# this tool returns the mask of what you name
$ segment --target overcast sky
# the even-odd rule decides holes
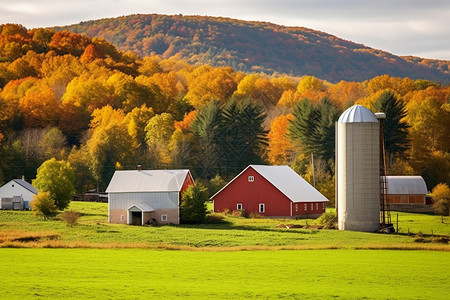
[[[83,21],[141,13],[176,14],[217,16],[256,21],[265,21],[288,26],[302,26],[332,34],[344,39],[387,51],[397,55],[411,55],[429,58],[450,60],[450,0],[444,0],[0,0],[0,23],[19,23],[29,28],[74,24]]]

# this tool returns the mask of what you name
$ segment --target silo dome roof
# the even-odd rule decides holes
[[[374,114],[374,113],[365,107],[360,105],[354,105],[342,113],[342,114],[339,118],[338,122],[341,123],[358,123],[379,122]]]

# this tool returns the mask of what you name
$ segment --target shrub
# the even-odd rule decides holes
[[[66,211],[62,213],[61,213],[60,217],[63,221],[67,222],[66,223],[69,227],[73,227],[74,225],[78,224],[78,221],[81,216],[81,213],[74,211]]]
[[[321,215],[318,219],[319,224],[323,225],[323,228],[326,229],[336,229],[337,227],[337,219],[336,212],[334,211],[330,211]]]
[[[231,216],[238,217],[243,217],[248,218],[249,216],[247,212],[243,209],[239,210],[234,210],[231,212]]]
[[[254,218],[259,218],[257,219],[264,217],[260,214],[255,212],[251,212],[249,215],[249,218],[256,219]]]
[[[34,196],[34,201],[32,201],[31,206],[34,215],[41,216],[46,220],[47,220],[57,215],[57,208],[52,197],[51,196],[49,192],[39,192],[38,194]]]
[[[212,213],[207,215],[206,214],[205,223],[210,224],[222,224],[227,223],[229,222],[225,221],[225,218],[223,214]]]

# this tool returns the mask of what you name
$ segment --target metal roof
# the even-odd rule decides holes
[[[374,114],[374,113],[365,107],[360,105],[354,105],[342,113],[338,121],[340,123],[368,123],[379,122]]]
[[[20,185],[31,192],[35,194],[39,193],[38,192],[31,184],[26,181],[22,179],[13,179],[13,181]]]
[[[388,194],[397,195],[426,195],[428,192],[426,184],[424,180],[421,176],[386,176],[388,187]]]
[[[214,198],[218,194],[249,168],[253,169],[272,184],[276,188],[293,202],[318,202],[316,201],[324,202],[329,200],[324,196],[299,175],[288,166],[279,166],[257,165],[250,165],[238,175],[223,188],[213,196],[210,198]]]
[[[156,210],[154,208],[149,205],[145,203],[140,203],[138,204],[134,204],[127,209],[129,211],[134,207],[135,207],[139,210],[143,212],[152,212]]]
[[[190,174],[189,170],[128,170],[122,171],[115,171],[115,172],[106,190],[107,193],[139,192],[179,192],[181,189],[186,178]]]

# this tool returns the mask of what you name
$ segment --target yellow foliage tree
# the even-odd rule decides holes
[[[443,183],[439,183],[433,190],[431,196],[432,194],[433,200],[433,207],[436,213],[442,216],[441,220],[442,224],[444,221],[443,216],[449,216],[450,210],[450,189],[448,185]]]

